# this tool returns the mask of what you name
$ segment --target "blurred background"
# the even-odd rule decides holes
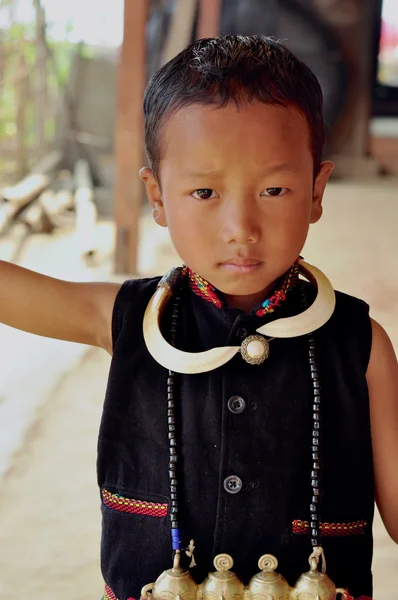
[[[143,163],[141,100],[147,80],[155,70],[193,39],[227,33],[263,33],[281,38],[318,75],[324,92],[327,139],[326,155],[337,165],[326,194],[324,219],[311,230],[303,255],[326,272],[336,287],[368,301],[373,316],[383,324],[398,349],[398,0],[131,0],[96,0],[95,4],[82,0],[0,0],[0,258],[58,277],[73,280],[123,280],[128,277],[160,274],[179,262],[166,231],[153,225],[137,172]],[[110,358],[101,350],[39,338],[0,325],[0,599],[55,600],[100,598],[104,591],[99,568],[100,503],[95,474],[96,440]],[[375,600],[398,600],[398,551],[377,517],[375,525]]]

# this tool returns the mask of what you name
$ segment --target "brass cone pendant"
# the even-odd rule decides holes
[[[341,588],[337,589],[325,572],[318,570],[318,562],[323,553],[322,548],[316,548],[309,558],[310,570],[301,576],[294,587],[290,587],[285,578],[275,571],[278,565],[277,559],[271,554],[262,555],[258,563],[260,571],[253,577],[246,587],[231,569],[233,565],[233,558],[227,554],[218,555],[214,560],[215,572],[210,573],[204,582],[199,585],[195,583],[189,572],[180,568],[180,553],[176,553],[173,568],[162,573],[156,581],[143,587],[141,593],[141,600],[312,600],[335,600],[340,593],[343,599],[347,598],[346,591]]]
[[[319,572],[318,567],[319,556],[324,554],[322,549],[314,549],[314,551],[309,558],[310,570],[302,575],[298,580],[289,597],[293,600],[305,599],[312,600],[335,600],[340,593],[343,599],[347,598],[346,590],[340,588],[336,588],[334,584],[324,571]],[[317,554],[317,550],[321,551]]]
[[[197,598],[198,587],[191,576],[189,571],[185,570],[180,567],[180,553],[177,551],[174,558],[174,562],[172,568],[163,572],[158,578],[155,583],[151,583],[144,586],[141,591],[141,598],[144,600],[156,599],[157,600],[171,600],[175,598],[177,600],[193,600]]]

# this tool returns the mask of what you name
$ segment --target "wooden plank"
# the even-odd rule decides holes
[[[75,201],[73,193],[70,189],[62,189],[56,192],[48,188],[22,212],[18,219],[27,225],[32,232],[39,233],[51,233],[57,227],[63,224],[65,216],[68,210],[75,207]]]
[[[47,202],[52,205],[54,198],[54,192],[51,190],[45,190],[42,194],[23,211],[19,217],[19,220],[27,226],[30,232],[39,233],[50,233],[54,230],[54,225],[44,207],[45,203]]]
[[[1,197],[5,200],[21,207],[26,205],[38,196],[48,185],[50,181],[50,177],[62,162],[63,156],[62,152],[58,150],[54,150],[38,161],[29,174],[13,186],[9,186],[1,190]]]
[[[16,185],[4,188],[1,192],[3,199],[12,204],[17,208],[21,208],[29,203],[34,199],[49,185],[50,179],[47,175],[39,173],[29,175],[23,179]]]
[[[29,205],[41,196],[50,184],[51,178],[54,172],[62,162],[63,156],[62,152],[56,150],[51,152],[36,164],[31,173],[16,184],[2,189],[0,195],[4,201],[0,208],[0,234],[6,231],[15,218]]]
[[[115,268],[116,273],[137,273],[137,264],[138,224],[143,197],[143,187],[137,173],[142,165],[143,145],[143,126],[142,103],[146,80],[146,26],[148,11],[148,0],[124,0],[124,35],[118,69],[117,96],[117,108],[115,142],[116,182],[115,180],[115,210],[116,233]]]
[[[0,234],[4,233],[7,230],[15,215],[15,210],[12,204],[3,201],[0,204]]]
[[[221,5],[221,0],[199,0],[199,11],[196,37],[199,39],[209,37],[215,37],[219,35],[220,31]]]

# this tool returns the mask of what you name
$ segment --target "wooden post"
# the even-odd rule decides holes
[[[188,45],[191,41],[197,6],[197,0],[175,0],[173,12],[169,27],[169,31],[162,55],[162,64],[168,62]]]
[[[199,0],[199,13],[197,29],[197,39],[208,37],[215,37],[219,35],[220,29],[221,7],[221,0]]]
[[[148,0],[124,0],[124,34],[118,70],[117,109],[115,143],[116,174],[114,204],[116,231],[115,272],[132,274],[137,272],[137,259],[138,225],[143,194],[143,187],[137,173],[142,165],[143,147],[143,127],[142,102],[146,79],[146,26],[148,11]]]

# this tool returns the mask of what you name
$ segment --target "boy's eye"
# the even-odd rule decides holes
[[[217,197],[217,195],[214,191],[214,190],[207,188],[202,188],[204,189],[199,189],[195,191],[192,195],[196,198],[202,200],[206,200],[211,199]]]
[[[268,188],[263,191],[260,195],[263,196],[280,196],[285,194],[288,190],[287,188],[278,187],[274,187],[272,188]]]

